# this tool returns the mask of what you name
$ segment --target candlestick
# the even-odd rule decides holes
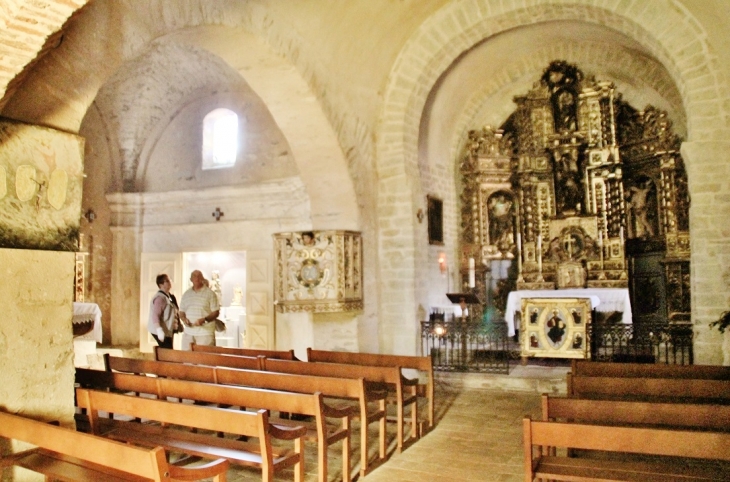
[[[522,282],[522,250],[521,237],[521,233],[517,232],[517,252],[518,274],[518,281]]]
[[[475,287],[475,262],[474,258],[469,258],[468,263],[469,270],[468,273],[468,281],[470,289]]]
[[[622,225],[620,228],[620,243],[622,247],[624,243],[624,229]]]

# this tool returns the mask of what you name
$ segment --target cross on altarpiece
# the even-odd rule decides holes
[[[219,221],[222,216],[224,216],[224,214],[220,209],[219,207],[216,207],[214,213],[213,211],[212,216],[216,218],[216,221]]]
[[[568,259],[572,259],[574,252],[574,247],[575,249],[577,244],[572,234],[566,234],[563,239],[563,244],[564,248],[568,255]]]

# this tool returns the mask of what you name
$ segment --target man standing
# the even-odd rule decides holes
[[[191,274],[190,280],[193,286],[183,294],[180,304],[180,317],[185,327],[181,345],[181,350],[191,350],[191,344],[208,345],[215,345],[215,321],[219,315],[219,304],[216,294],[204,284],[205,280],[201,271],[195,270]]]
[[[178,325],[178,310],[170,292],[171,286],[171,282],[167,274],[161,274],[156,277],[156,282],[159,289],[151,301],[148,323],[148,329],[157,342],[159,347],[173,349],[173,337]]]

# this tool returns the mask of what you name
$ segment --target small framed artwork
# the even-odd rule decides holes
[[[427,209],[428,227],[429,245],[444,245],[443,236],[443,201],[440,199],[429,195],[427,198]]]

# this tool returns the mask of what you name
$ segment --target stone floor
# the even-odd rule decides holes
[[[523,481],[521,420],[524,415],[538,416],[539,412],[539,393],[565,393],[565,374],[569,369],[564,366],[539,367],[529,366],[512,366],[508,375],[440,373],[436,375],[437,426],[431,432],[399,454],[393,454],[395,429],[390,423],[388,429],[391,456],[389,460],[361,480],[373,482],[439,482],[490,481],[513,482]],[[329,450],[330,481],[341,480],[341,447],[337,444]],[[231,468],[227,480],[234,482],[245,482],[261,480],[259,473],[248,469]],[[306,448],[306,482],[316,482],[316,448],[309,444]],[[353,473],[359,470],[359,446],[357,437],[353,437]],[[276,481],[294,480],[292,472],[286,471],[276,477]],[[359,425],[355,423],[355,433],[359,433]],[[376,455],[374,446],[371,455]]]

